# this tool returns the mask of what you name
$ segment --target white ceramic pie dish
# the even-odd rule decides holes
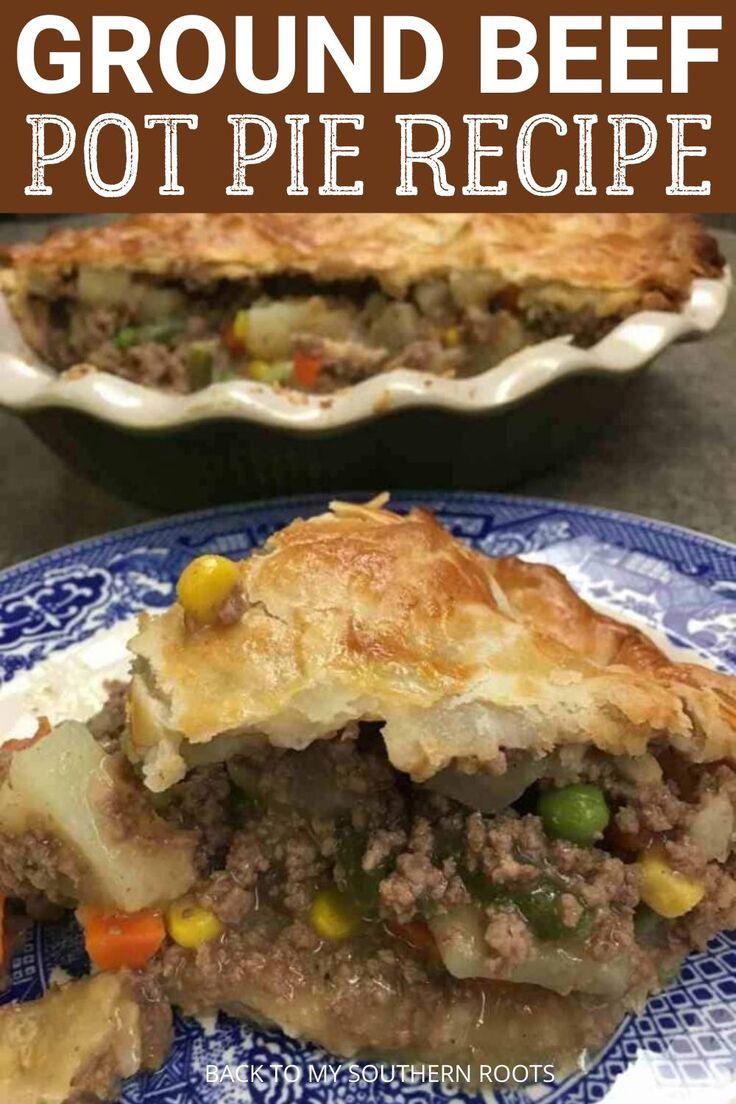
[[[124,497],[166,511],[300,492],[348,488],[435,488],[442,485],[497,491],[532,475],[582,448],[620,403],[622,394],[645,364],[676,339],[712,331],[725,311],[731,280],[727,271],[721,279],[697,279],[687,302],[678,313],[644,312],[630,317],[596,345],[583,350],[563,336],[525,349],[477,377],[451,380],[407,370],[393,370],[331,395],[306,395],[244,380],[215,384],[190,395],[167,394],[94,370],[62,377],[41,364],[23,341],[4,300],[0,297],[0,403],[17,412],[43,442],[84,475]]]
[[[562,379],[588,371],[618,376],[632,374],[678,338],[712,331],[724,313],[731,283],[728,269],[721,279],[696,279],[690,297],[679,312],[641,312],[626,319],[596,345],[585,349],[572,345],[572,338],[564,336],[525,348],[484,373],[467,379],[440,378],[412,370],[400,369],[381,374],[330,395],[307,395],[247,380],[216,383],[189,395],[169,394],[98,371],[60,375],[40,363],[22,339],[4,298],[0,299],[0,403],[20,412],[58,407],[79,411],[120,427],[137,430],[168,430],[215,419],[229,419],[306,433],[335,430],[391,411],[417,407],[432,407],[470,415],[490,412],[521,402],[539,390]]]

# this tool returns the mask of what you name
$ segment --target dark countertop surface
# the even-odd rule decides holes
[[[517,493],[613,508],[665,520],[736,542],[736,295],[720,328],[708,338],[671,347],[625,391],[621,405],[595,442],[584,453],[548,472],[511,488]],[[0,511],[0,568],[72,541],[154,517],[147,509],[122,501],[70,472],[16,417],[0,411]],[[718,237],[732,268],[736,272],[736,234],[720,230]],[[0,243],[18,238],[22,225],[12,220],[0,225]],[[37,233],[43,226],[39,222],[29,229]]]

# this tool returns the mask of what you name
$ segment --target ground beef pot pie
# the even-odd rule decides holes
[[[307,391],[328,392],[400,366],[448,377],[481,373],[527,344],[566,334],[582,345],[594,344],[624,318],[641,310],[677,310],[688,295],[694,278],[719,276],[724,265],[714,242],[691,216],[652,214],[349,214],[159,214],[133,217],[103,227],[55,233],[39,245],[19,245],[5,255],[4,285],[24,336],[34,350],[59,371],[89,366],[166,390],[189,392],[218,381],[240,377]]]
[[[321,1044],[337,1054],[462,1064],[554,1063],[560,1073],[603,1041],[623,1015],[674,976],[685,954],[736,921],[735,809],[736,680],[698,666],[673,662],[638,630],[592,611],[551,567],[479,555],[453,538],[425,511],[399,517],[377,500],[366,506],[336,503],[328,514],[288,526],[242,563],[207,554],[190,563],[178,581],[178,601],[162,615],[141,617],[131,683],[112,687],[108,704],[85,726],[71,721],[1,749],[0,890],[8,897],[6,923],[75,908],[96,973],[34,1003],[0,1010],[0,1086],[5,1104],[35,1102],[41,1083],[47,1104],[114,1096],[120,1077],[160,1061],[168,1039],[170,1005],[198,1014],[220,1009]],[[19,1031],[35,1039],[71,1014],[79,1017],[76,1050],[61,1064],[39,1046],[18,1052]],[[104,1025],[118,1006],[128,1033]]]

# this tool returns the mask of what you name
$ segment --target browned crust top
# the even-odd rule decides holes
[[[736,680],[698,666],[673,662],[637,629],[594,612],[554,569],[513,560],[493,560],[469,550],[422,510],[402,517],[375,505],[337,504],[330,514],[290,524],[240,566],[245,610],[236,624],[191,630],[178,604],[159,617],[145,620],[131,647],[149,669],[145,680],[133,680],[144,695],[155,685],[165,730],[186,741],[207,742],[220,733],[248,730],[261,733],[283,746],[303,747],[313,739],[331,735],[350,719],[385,719],[384,737],[392,763],[417,778],[426,779],[455,759],[489,763],[502,746],[546,751],[568,743],[591,743],[611,754],[641,754],[652,738],[673,740],[693,760],[733,758],[736,745]]]
[[[148,214],[125,218],[101,227],[57,231],[42,242],[13,246],[3,254],[4,262],[19,273],[26,269],[67,269],[82,265],[126,268],[166,277],[188,276],[198,280],[249,278],[284,272],[305,273],[321,280],[375,278],[390,292],[401,293],[414,281],[458,269],[492,270],[516,285],[550,284],[618,293],[645,306],[662,306],[683,300],[694,278],[719,276],[724,263],[714,240],[693,216],[677,214],[366,214],[223,213],[217,214]]]

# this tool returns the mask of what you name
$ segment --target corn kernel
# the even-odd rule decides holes
[[[170,906],[166,915],[166,923],[169,934],[174,941],[182,947],[192,949],[218,938],[223,929],[220,920],[214,912],[208,909],[194,905],[185,901],[180,901]]]
[[[442,336],[443,344],[447,347],[455,347],[459,344],[460,336],[458,328],[454,326],[452,326],[445,329]]]
[[[317,934],[332,941],[338,941],[349,937],[357,926],[358,919],[347,898],[336,889],[327,889],[318,892],[313,900],[310,912],[310,921]]]
[[[236,312],[232,325],[232,335],[236,342],[245,347],[247,344],[249,325],[249,311],[241,309]]]
[[[247,369],[249,377],[260,382],[271,382],[272,371],[272,367],[268,362],[261,360],[253,360],[248,363]]]
[[[185,612],[203,624],[214,621],[219,611],[237,583],[239,575],[238,566],[232,561],[219,555],[207,554],[194,559],[182,572],[177,585],[177,597]]]
[[[705,888],[702,881],[688,877],[671,867],[662,851],[654,849],[645,853],[638,863],[641,873],[641,898],[654,912],[667,919],[673,919],[683,915],[695,907],[704,896]]]

